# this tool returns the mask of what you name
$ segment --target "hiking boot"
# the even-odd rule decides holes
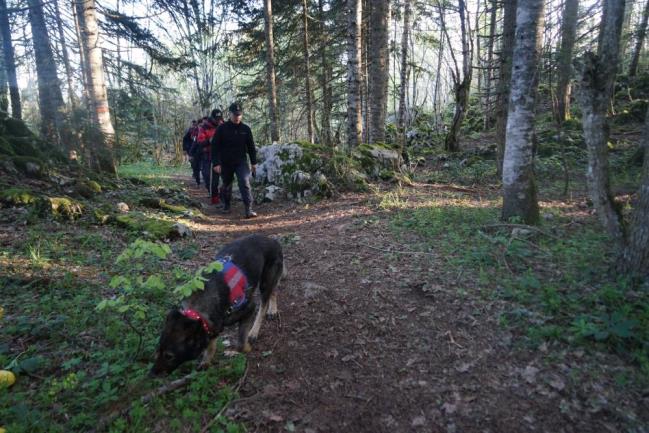
[[[248,206],[245,211],[245,217],[246,219],[253,218],[257,217],[257,213],[256,213]]]
[[[225,214],[230,213],[230,208],[231,208],[229,203],[224,203],[223,210],[222,208],[222,213],[224,213]]]
[[[216,205],[220,204],[220,198],[217,196],[215,196],[211,198],[211,204]]]

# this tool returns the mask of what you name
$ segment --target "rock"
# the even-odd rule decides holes
[[[529,229],[515,227],[512,231],[512,237],[524,238],[528,237],[533,234],[533,231]]]
[[[542,214],[542,218],[549,221],[554,219],[554,214],[547,212]]]
[[[120,202],[116,204],[116,210],[121,213],[127,213],[130,211],[129,207],[126,203],[122,202]]]
[[[44,213],[48,213],[58,218],[65,218],[69,220],[73,220],[81,216],[83,212],[83,205],[67,197],[47,197],[41,200],[40,208]]]
[[[426,418],[423,416],[417,416],[412,420],[411,425],[413,427],[422,427],[426,425]]]
[[[185,237],[190,236],[192,235],[192,231],[185,225],[181,223],[177,223],[172,226],[172,231],[171,233],[176,237]]]
[[[131,212],[127,214],[117,215],[115,218],[115,223],[130,230],[140,232],[144,232],[150,237],[157,239],[176,239],[180,236],[178,230],[172,227],[177,223],[161,219],[151,218],[139,212]]]
[[[22,206],[32,204],[36,202],[39,198],[33,192],[24,188],[10,188],[0,191],[0,203],[10,206]]]
[[[275,185],[269,185],[264,188],[264,193],[262,201],[265,202],[272,202],[276,200],[280,195],[284,193],[284,189],[280,187]]]

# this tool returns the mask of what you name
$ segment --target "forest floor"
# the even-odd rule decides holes
[[[612,250],[584,196],[583,153],[577,149],[567,195],[562,194],[565,177],[556,156],[540,157],[537,164],[542,222],[537,228],[499,221],[501,202],[493,161],[476,158],[430,156],[416,168],[412,186],[374,182],[367,192],[342,194],[328,200],[280,201],[258,205],[259,218],[244,220],[241,202],[234,202],[232,214],[222,215],[206,201],[206,191],[190,182],[187,167],[163,168],[144,164],[121,168],[121,179],[106,180],[105,189],[84,201],[84,214],[74,221],[44,216],[26,205],[0,207],[0,331],[0,368],[16,372],[17,382],[7,390],[0,387],[0,425],[12,433],[107,431],[113,433],[169,432],[450,432],[649,432],[649,288],[611,271]],[[188,281],[227,242],[253,232],[277,237],[283,245],[289,276],[279,285],[280,320],[266,321],[252,352],[244,356],[227,351],[235,330],[226,330],[219,352],[219,362],[209,370],[195,371],[196,362],[187,362],[168,378],[151,379],[148,375],[165,315],[178,301],[174,288]],[[181,222],[191,229],[193,236],[144,244],[149,253],[120,260],[154,233],[103,221],[96,211],[113,209],[122,201],[132,209],[126,215],[143,214],[159,223]],[[631,146],[612,155],[613,186],[624,201],[637,183],[638,170],[628,165]],[[68,194],[66,189],[37,179],[15,180],[35,194]],[[149,208],[161,198],[194,207],[190,210]],[[167,386],[180,378],[184,386],[171,391]]]
[[[258,206],[259,217],[252,220],[241,219],[241,203],[234,204],[232,215],[223,216],[211,210],[205,223],[194,229],[201,245],[218,245],[246,234],[261,233],[282,239],[289,275],[280,285],[280,321],[266,321],[248,359],[248,371],[239,396],[225,414],[244,423],[250,432],[548,432],[649,432],[649,391],[646,380],[637,379],[637,369],[620,356],[542,334],[550,313],[527,309],[521,292],[547,291],[525,268],[536,267],[535,256],[552,254],[540,241],[555,244],[596,222],[582,201],[541,203],[546,220],[540,232],[516,232],[516,225],[505,227],[502,243],[497,236],[499,199],[495,190],[419,182],[409,187],[381,189],[308,204],[277,202]],[[505,268],[519,284],[510,297],[502,294],[509,289],[501,281],[496,268]],[[542,266],[546,272],[562,274],[560,255]],[[476,249],[475,236],[493,237],[483,250]],[[515,257],[507,250],[513,243],[526,250]],[[205,194],[187,181],[188,187],[199,200]]]

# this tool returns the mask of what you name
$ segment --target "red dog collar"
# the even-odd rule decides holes
[[[200,321],[203,328],[209,336],[213,333],[212,332],[209,325],[207,321],[201,314],[196,311],[191,309],[187,309],[183,310],[181,308],[180,312],[182,315],[190,319]]]

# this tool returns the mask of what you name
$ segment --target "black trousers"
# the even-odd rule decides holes
[[[243,202],[246,207],[250,206],[252,199],[250,183],[250,169],[247,160],[235,165],[227,164],[221,164],[221,175],[223,182],[223,194],[222,198],[225,205],[230,205],[232,190],[232,184],[234,179],[234,175],[236,174],[239,188]]]

